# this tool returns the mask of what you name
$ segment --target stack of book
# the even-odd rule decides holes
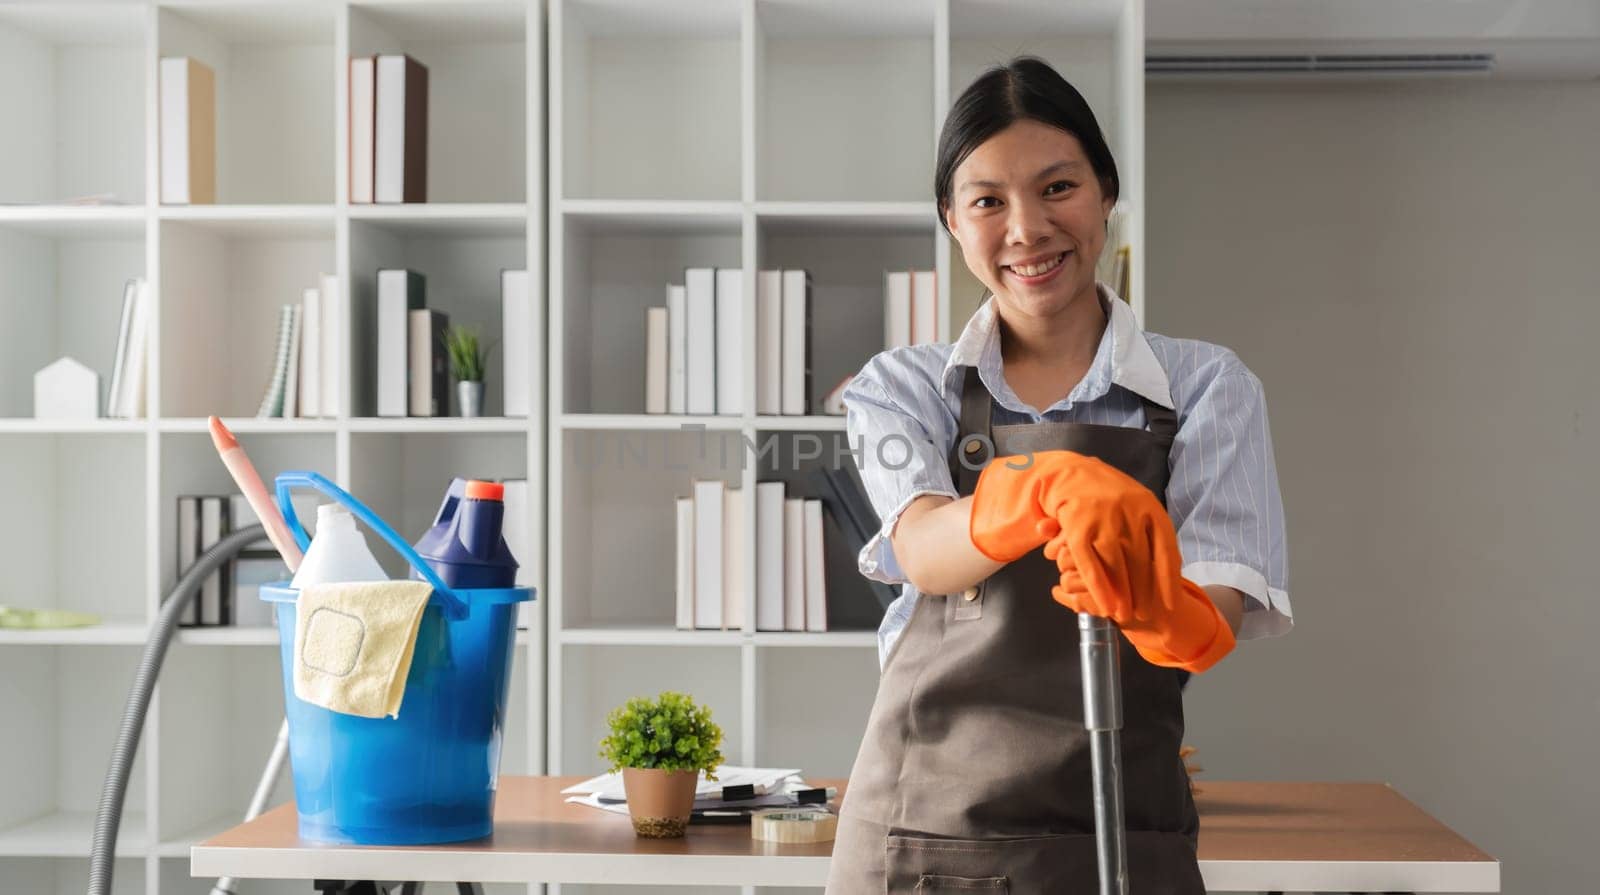
[[[428,107],[428,69],[406,54],[350,57],[349,61],[349,201],[353,204],[426,202]]]
[[[742,414],[747,404],[743,368],[743,271],[735,268],[686,268],[684,285],[668,285],[665,306],[646,308],[645,409],[649,414]],[[805,270],[759,271],[756,282],[756,413],[767,415],[804,415],[809,412],[811,387],[811,279]]]
[[[150,290],[146,280],[134,277],[125,283],[112,375],[106,405],[106,416],[114,418],[138,418],[144,415],[146,407],[146,359],[151,306]]]
[[[719,480],[694,482],[693,496],[676,500],[676,626],[681,629],[742,629],[744,625],[744,495]],[[827,602],[821,501],[787,497],[783,482],[763,482],[756,485],[757,547],[757,630],[822,632],[827,630]]]
[[[936,271],[895,271],[884,273],[884,350],[911,345],[937,342],[937,316],[938,312]]]
[[[301,302],[281,306],[273,363],[268,384],[256,413],[260,418],[335,417],[340,415],[341,391],[339,374],[341,322],[344,318],[337,275],[321,274],[320,286],[304,288]]]

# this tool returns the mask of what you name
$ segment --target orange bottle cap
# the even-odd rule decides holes
[[[492,482],[476,480],[469,480],[465,487],[465,497],[469,499],[488,500],[504,502],[504,488],[503,484]]]

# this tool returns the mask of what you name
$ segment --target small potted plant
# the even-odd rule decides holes
[[[683,837],[692,810],[699,773],[705,772],[708,779],[715,780],[715,770],[724,760],[719,748],[724,732],[711,718],[710,711],[682,692],[664,691],[655,698],[634,697],[608,714],[609,734],[600,741],[600,756],[609,762],[611,771],[621,770],[626,800],[636,835],[649,838]]]
[[[481,417],[485,389],[484,378],[488,349],[482,346],[476,329],[459,325],[451,325],[445,328],[443,336],[452,374],[457,380],[458,401],[461,417]]]

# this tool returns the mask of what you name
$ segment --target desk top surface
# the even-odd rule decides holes
[[[506,777],[500,779],[494,836],[471,842],[399,849],[327,845],[300,840],[293,804],[281,806],[194,847],[192,868],[195,875],[361,877],[361,872],[408,861],[410,873],[376,873],[373,878],[502,881],[628,881],[622,868],[635,862],[644,881],[660,881],[661,859],[671,859],[673,869],[699,873],[702,885],[726,881],[765,884],[749,877],[758,867],[772,871],[781,882],[823,873],[833,844],[779,845],[751,840],[747,824],[694,825],[682,839],[654,840],[635,837],[627,817],[565,802],[560,790],[584,777]],[[1209,888],[1293,889],[1285,883],[1338,879],[1344,889],[1367,880],[1375,890],[1446,891],[1499,891],[1499,863],[1383,783],[1209,782],[1201,782],[1195,798],[1202,822],[1198,856]],[[844,780],[812,780],[814,784],[844,786]]]

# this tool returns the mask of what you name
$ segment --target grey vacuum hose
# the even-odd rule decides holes
[[[98,808],[91,847],[88,895],[110,895],[115,848],[129,777],[154,687],[179,617],[198,592],[204,579],[247,547],[265,538],[265,529],[258,524],[231,533],[208,550],[185,571],[164,602],[144,649],[124,711],[117,739],[114,745]]]

